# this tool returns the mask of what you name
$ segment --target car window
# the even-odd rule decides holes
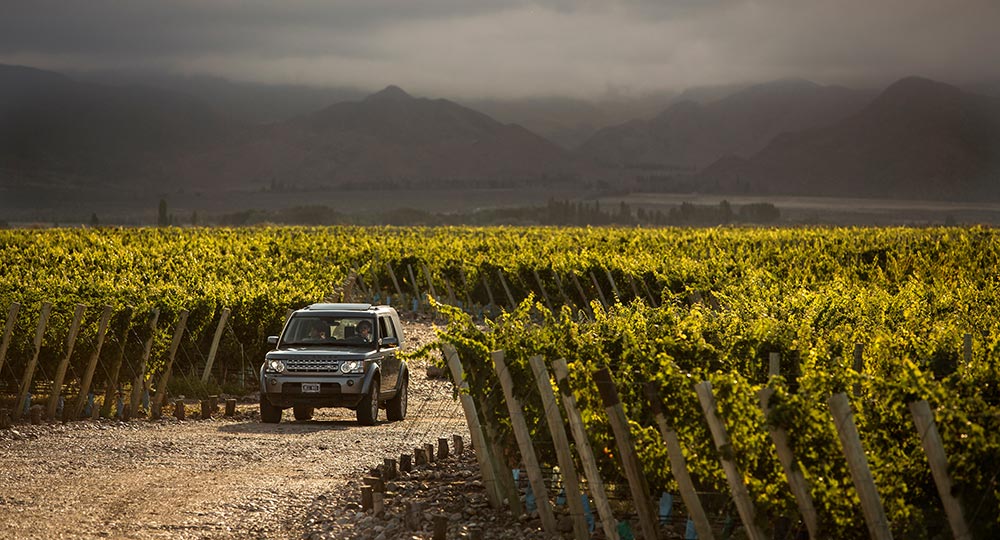
[[[373,322],[370,317],[348,316],[301,315],[293,318],[289,323],[282,337],[282,344],[291,345],[357,344],[362,345],[371,342],[370,330]],[[367,325],[368,333],[362,329]]]
[[[379,319],[380,335],[384,337],[398,338],[396,331],[392,322],[391,318],[382,315]]]

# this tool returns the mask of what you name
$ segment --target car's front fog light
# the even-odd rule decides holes
[[[268,360],[268,370],[272,372],[281,373],[285,371],[285,364],[280,360]]]

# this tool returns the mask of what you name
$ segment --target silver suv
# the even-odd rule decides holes
[[[283,409],[291,407],[296,420],[309,420],[317,407],[344,407],[356,410],[358,423],[371,426],[377,422],[379,409],[384,407],[388,421],[404,420],[407,406],[408,374],[406,363],[396,355],[405,341],[397,312],[391,307],[366,304],[323,304],[311,305],[292,313],[280,336],[269,336],[268,343],[276,347],[266,355],[260,374],[260,419],[266,423],[280,423]]]

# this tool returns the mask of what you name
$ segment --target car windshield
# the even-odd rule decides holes
[[[349,316],[303,315],[292,318],[282,336],[282,345],[288,345],[305,346],[310,345],[347,345],[363,347],[373,347],[373,321],[372,317]]]

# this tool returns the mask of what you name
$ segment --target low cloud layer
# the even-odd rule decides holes
[[[0,21],[0,62],[55,69],[158,68],[186,74],[215,74],[238,80],[376,88],[395,83],[418,95],[457,97],[495,97],[559,95],[586,97],[798,77],[829,84],[880,86],[907,75],[920,75],[955,83],[1000,79],[1000,3],[996,0],[841,0],[834,2],[783,0],[553,0],[543,1],[389,0],[179,1],[135,2],[100,0],[83,2],[38,0],[5,6]]]

